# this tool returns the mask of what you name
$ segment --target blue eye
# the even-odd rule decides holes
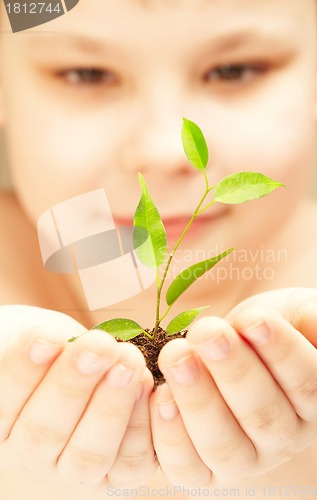
[[[224,64],[209,71],[204,75],[204,80],[209,82],[214,81],[224,83],[230,83],[243,82],[248,80],[259,73],[263,73],[264,69],[263,65],[255,64],[250,65],[242,64]]]
[[[102,84],[106,83],[111,85],[117,83],[118,79],[113,73],[101,69],[91,68],[80,68],[76,69],[72,69],[61,72],[60,76],[70,84],[79,85],[84,85],[89,86]]]

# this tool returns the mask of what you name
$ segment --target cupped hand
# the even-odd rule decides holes
[[[213,316],[202,318],[193,325],[186,338],[170,341],[161,351],[159,365],[167,382],[151,395],[151,415],[154,446],[162,469],[173,484],[211,487],[217,484],[255,477],[267,472],[286,462],[317,441],[317,305],[317,290],[301,288],[287,288],[255,295],[236,306],[224,319]]]
[[[110,335],[95,330],[84,333],[73,343],[66,343],[71,334],[66,335],[47,325],[39,325],[24,333],[3,352],[0,362],[0,465],[3,469],[35,479],[61,484],[93,487],[104,491],[107,486],[124,487],[140,486],[153,475],[157,467],[150,430],[149,399],[153,384],[153,380],[145,365],[144,357],[133,344],[117,343]]]

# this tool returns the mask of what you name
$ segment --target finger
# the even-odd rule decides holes
[[[199,456],[187,432],[169,386],[166,383],[157,387],[156,391],[152,394],[150,402],[151,414],[151,421],[154,445],[161,468],[168,479],[174,485],[190,487],[195,487],[198,485],[202,487],[209,487],[211,479],[211,472]]]
[[[35,464],[38,469],[47,470],[48,465],[54,466],[57,458],[67,442],[83,412],[98,382],[102,376],[118,359],[119,353],[116,340],[104,332],[90,331],[78,338],[75,343],[67,345],[63,352],[47,372],[45,376],[25,405],[17,419],[8,440],[9,445],[22,460],[30,465]]]
[[[5,351],[1,358],[0,365],[0,442],[2,442],[8,437],[15,422],[23,407],[29,398],[43,378],[53,362],[67,345],[67,340],[64,334],[54,327],[47,325],[38,325],[27,332]]]
[[[213,473],[213,481],[219,476],[227,475],[231,478],[236,474],[239,478],[243,471],[252,469],[256,461],[256,454],[253,444],[238,423],[219,391],[212,377],[200,359],[191,350],[186,339],[175,339],[166,344],[159,355],[159,366],[165,377],[181,414],[186,430],[198,453],[204,462]]]
[[[242,337],[238,335],[234,328],[221,318],[215,317],[207,317],[200,320],[194,325],[188,335],[188,342],[194,351],[199,354],[215,381],[221,394],[242,428],[252,441],[257,450],[258,461],[261,462],[261,454],[269,451],[273,454],[283,451],[296,434],[299,427],[299,420],[290,402],[266,366],[251,347]]]
[[[317,347],[317,298],[308,297],[304,299],[298,304],[293,313],[290,319],[290,322],[295,329],[302,333],[309,342],[315,347]]]
[[[238,332],[246,338],[252,345],[285,393],[300,418],[307,422],[317,422],[317,350],[306,338],[275,311],[267,311],[259,306],[243,310],[234,320],[234,325]],[[303,327],[307,327],[308,320],[305,315],[307,310],[309,314],[308,319],[312,318],[311,303],[307,308],[303,307],[301,316],[295,320]],[[317,303],[314,312],[317,319]],[[314,324],[317,332],[317,320]]]
[[[117,455],[128,425],[136,398],[140,389],[140,382],[145,366],[144,358],[137,346],[127,343],[117,344],[120,355],[118,361],[110,370],[96,388],[86,409],[69,441],[58,459],[57,468],[59,476],[65,481],[90,485],[102,482],[105,486],[109,485],[106,475],[113,465]]]
[[[317,346],[316,324],[317,320],[317,292],[316,288],[300,287],[286,287],[256,294],[244,300],[235,306],[224,318],[231,324],[234,324],[235,318],[246,308],[259,306],[267,311],[274,311],[284,318],[306,337],[316,348]]]
[[[137,487],[143,484],[153,477],[157,469],[158,465],[153,446],[150,421],[149,400],[153,387],[153,377],[146,367],[141,380],[141,394],[135,402],[129,422],[114,464],[108,474],[108,480],[111,486],[124,488],[128,489]]]

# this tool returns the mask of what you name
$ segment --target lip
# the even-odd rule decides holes
[[[186,238],[197,237],[198,233],[203,232],[206,228],[210,226],[221,218],[226,212],[220,212],[218,213],[214,213],[208,216],[201,216],[195,219],[192,224],[186,237]],[[176,218],[172,217],[174,218],[165,219],[164,223],[168,239],[171,240],[177,240],[181,235],[186,226],[190,219],[190,217],[185,217]]]
[[[191,215],[178,215],[180,216],[167,217],[161,216],[167,233],[167,238],[174,239],[179,237],[184,229],[191,218]],[[202,215],[195,219],[190,228],[189,233],[193,235],[205,227],[209,224],[211,224],[221,218],[227,213],[227,210],[221,210],[223,211],[214,212],[209,215]],[[129,217],[114,217],[115,224],[122,226],[133,226],[133,218]]]

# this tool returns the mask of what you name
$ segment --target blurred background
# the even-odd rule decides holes
[[[2,133],[0,129],[0,189],[10,189],[11,185],[7,159],[4,144],[4,139]],[[316,144],[315,163],[316,167],[314,177],[311,184],[309,195],[312,197],[317,198],[317,132],[316,134]]]

